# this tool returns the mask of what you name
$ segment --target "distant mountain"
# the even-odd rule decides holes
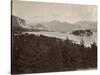
[[[54,21],[49,22],[45,22],[41,24],[45,26],[47,30],[52,31],[65,32],[67,32],[75,30],[80,29],[80,26],[79,25],[75,25],[67,22],[62,22],[54,20]]]
[[[47,22],[36,23],[32,23],[30,24],[31,28],[38,29],[46,30],[50,31],[61,32],[71,32],[76,30],[80,30],[83,29],[81,30],[89,29],[94,32],[95,31],[96,33],[97,29],[97,22],[87,21],[80,21],[76,23],[72,24],[73,23],[63,22],[62,22],[54,20],[53,21]]]
[[[76,23],[74,24],[76,25],[78,25],[82,28],[80,29],[90,29],[94,32],[98,31],[97,30],[97,22],[95,21],[96,22],[90,21],[80,21]]]

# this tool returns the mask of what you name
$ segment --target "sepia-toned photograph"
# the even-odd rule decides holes
[[[54,72],[58,72],[67,71],[65,72],[71,71],[90,70],[97,70],[97,6],[95,5],[87,5],[77,4],[57,3],[42,2],[30,1],[17,1],[12,0],[11,3],[11,73],[14,74],[24,74],[41,73]]]

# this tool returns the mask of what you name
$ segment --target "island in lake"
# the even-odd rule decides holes
[[[72,31],[72,34],[80,36],[90,36],[94,33],[89,29],[85,29],[87,30],[80,30]]]

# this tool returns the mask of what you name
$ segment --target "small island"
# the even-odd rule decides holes
[[[79,36],[90,36],[94,33],[89,29],[85,29],[87,30],[77,30],[72,32],[72,34]]]

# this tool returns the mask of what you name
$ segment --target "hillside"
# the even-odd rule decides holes
[[[11,16],[12,28],[12,32],[15,33],[20,33],[24,31],[27,31],[28,29],[26,26],[26,21],[23,19],[19,17],[13,15]]]
[[[37,36],[33,34],[29,34],[25,35],[21,34],[23,35],[13,35],[12,58],[12,64],[11,68],[12,70],[12,74],[16,74],[31,73],[49,72],[64,71],[68,71],[80,69],[96,69],[97,67],[97,47],[95,43],[90,45],[92,46],[90,47],[86,47],[84,46],[84,42],[81,42],[81,44],[71,43],[74,42],[68,39],[64,40],[63,40],[51,37],[43,36],[44,35]]]

